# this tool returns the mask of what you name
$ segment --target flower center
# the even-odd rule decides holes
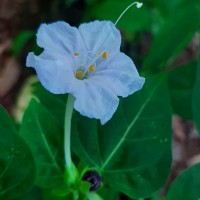
[[[101,56],[101,59],[107,59],[108,55],[106,51],[102,52],[98,52],[92,55],[88,55],[88,63],[92,63],[94,64],[90,64],[88,68],[85,68],[83,63],[80,65],[79,66],[79,70],[78,68],[75,72],[75,77],[80,80],[81,80],[88,77],[89,75],[89,73],[93,73],[96,69],[96,60],[100,58]],[[75,52],[73,53],[74,57],[77,57],[76,61],[77,60],[77,64],[80,64],[79,63],[77,59],[80,58],[81,59],[79,52]],[[95,55],[99,57],[96,57],[93,61],[92,58],[94,56],[96,56]],[[89,53],[91,53],[90,51]]]

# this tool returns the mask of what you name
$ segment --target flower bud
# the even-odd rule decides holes
[[[88,171],[83,175],[82,180],[85,181],[89,182],[91,184],[90,189],[90,191],[94,191],[96,190],[101,186],[102,182],[101,178],[98,173],[99,172],[97,172],[93,170],[90,170]]]

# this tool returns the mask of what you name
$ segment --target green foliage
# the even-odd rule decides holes
[[[155,37],[151,46],[148,54],[144,61],[143,66],[143,70],[147,73],[155,73],[163,70],[169,63],[175,59],[180,51],[186,46],[196,30],[200,24],[200,4],[191,4],[189,1],[189,5],[176,10],[176,12],[172,12],[166,20]]]
[[[37,187],[33,187],[30,191],[21,197],[14,200],[37,200],[42,199],[43,195],[42,196],[42,191],[38,188]]]
[[[113,22],[115,22],[125,8],[133,2],[132,0],[123,1],[117,0],[109,0],[107,1],[103,1],[96,4],[92,7],[89,8],[86,12],[85,20],[94,19],[106,20],[110,20]],[[128,31],[134,32],[140,30],[149,30],[150,26],[150,14],[147,8],[145,7],[138,9],[134,6],[121,18],[121,19],[117,25],[117,27],[122,28]],[[112,8],[112,13],[111,11]]]
[[[20,32],[19,32],[15,38],[13,39],[12,46],[12,53],[15,58],[19,58],[22,53],[23,56],[23,54],[29,46],[30,50],[31,51],[32,51],[38,55],[42,52],[42,48],[38,47],[36,43],[36,38],[35,33],[34,31],[24,30]]]
[[[167,16],[170,12],[175,12],[177,8],[177,6],[184,0],[161,0],[163,1],[157,0],[145,0],[144,3],[144,4],[148,4],[150,6],[148,7],[153,7],[157,9],[155,10],[158,10],[163,16]]]
[[[183,171],[175,180],[172,184],[167,195],[167,200],[181,200],[185,199],[190,200],[198,200],[200,197],[200,189],[199,191],[200,185],[200,179],[199,174],[200,168],[200,164],[197,164]]]
[[[142,8],[138,9],[134,6],[121,18],[117,26],[121,30],[123,40],[126,40],[123,47],[129,56],[133,50],[135,56],[143,59],[141,73],[147,77],[144,88],[131,96],[120,100],[119,108],[110,121],[102,127],[97,120],[92,120],[82,116],[75,112],[73,116],[72,136],[73,160],[78,168],[79,172],[76,184],[72,186],[69,185],[64,162],[64,149],[63,132],[67,95],[54,95],[45,90],[40,83],[34,84],[32,88],[33,95],[37,101],[32,99],[24,115],[19,134],[5,110],[0,105],[0,199],[8,200],[12,199],[21,200],[29,199],[56,200],[76,199],[85,200],[120,200],[122,192],[131,199],[148,197],[153,200],[160,200],[156,192],[165,184],[171,166],[171,126],[172,108],[174,113],[185,119],[193,120],[200,133],[200,55],[198,62],[192,61],[166,72],[171,63],[176,60],[179,54],[188,44],[195,32],[199,29],[200,21],[200,7],[199,0],[190,1],[186,0],[145,0]],[[69,23],[77,24],[81,21],[87,21],[95,19],[116,21],[125,8],[133,2],[132,0],[89,0],[81,1],[80,8],[77,0],[70,0],[58,1],[54,0],[49,3],[48,8],[42,15],[41,19],[48,22],[54,20],[67,19]],[[166,197],[161,199],[174,200],[197,200],[200,196],[199,188],[200,184],[199,177],[200,163],[181,173],[172,184]],[[18,59],[27,46],[32,51],[40,53],[41,49],[35,45],[35,30],[27,30],[26,26],[13,40],[12,47],[13,56]],[[86,169],[93,169],[99,172],[103,183],[102,187],[96,192],[89,193],[90,184],[80,179]],[[133,43],[133,37],[142,38],[145,33],[150,37],[146,40]],[[140,55],[140,46],[142,50],[148,50],[147,55]],[[165,71],[168,76],[163,75],[160,71]],[[149,38],[153,37],[152,44]],[[149,74],[154,76],[148,78]],[[70,13],[75,13],[71,17]]]
[[[188,119],[192,120],[193,118],[192,105],[192,98],[193,90],[195,82],[197,66],[197,62],[191,62],[178,67],[174,69],[169,72],[168,81],[170,92],[171,100],[174,113],[180,116],[185,119]]]
[[[58,187],[62,187],[66,186],[64,177],[63,144],[63,129],[60,125],[51,114],[48,110],[47,110],[39,103],[34,100],[32,100],[29,105],[24,115],[20,132],[21,136],[26,140],[30,147],[34,155],[36,161],[37,167],[37,172],[36,185],[46,188]]]
[[[59,122],[62,127],[64,124],[64,118],[65,110],[67,99],[67,95],[55,95],[51,93],[44,89],[44,88],[39,82],[33,85],[33,93],[39,100],[44,107],[48,109],[48,111],[52,113],[57,121]]]
[[[6,112],[0,104],[0,120],[1,118],[0,125],[0,164],[0,198],[7,200],[16,198],[23,195],[25,193],[31,188],[34,183],[34,180],[36,175],[36,171],[35,162],[29,147],[17,132],[11,120]]]
[[[35,37],[35,33],[32,31],[21,31],[15,38],[12,44],[12,52],[15,57],[18,57],[22,51],[24,46],[28,40],[33,39]]]
[[[74,122],[74,133],[72,136],[73,141],[72,146],[77,155],[91,166],[100,171],[105,184],[109,184],[111,188],[124,193],[133,198],[145,197],[150,195],[161,187],[165,181],[170,168],[171,158],[171,112],[169,99],[165,81],[157,77],[148,79],[143,89],[130,97],[123,100],[117,112],[111,120],[103,127],[97,126],[97,121],[78,116]],[[162,109],[162,115],[160,112]]]
[[[99,191],[98,192],[103,199],[105,200],[109,199],[110,200],[120,200],[120,196],[119,193],[114,190],[110,189],[112,188],[105,187],[101,187]]]
[[[87,5],[89,6],[93,4],[98,2],[98,0],[85,0]]]
[[[193,92],[193,109],[194,121],[198,130],[198,131],[200,135],[200,52],[199,54],[198,63],[198,67],[196,75],[196,80]]]

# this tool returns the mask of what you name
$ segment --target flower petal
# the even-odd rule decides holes
[[[95,22],[85,23],[80,25],[78,29],[79,30],[88,51],[92,51],[96,53],[96,54],[101,53],[105,51],[107,52],[109,57],[119,51],[121,42],[121,36],[119,30],[117,30],[115,26],[112,22],[108,21],[93,21]]]
[[[101,124],[105,124],[112,116],[118,107],[119,101],[118,95],[125,97],[140,89],[144,83],[144,79],[140,77],[135,66],[130,58],[124,54],[120,52],[121,37],[120,33],[112,22],[106,21],[94,21],[94,22],[83,24],[77,29],[64,22],[58,22],[47,25],[45,24],[41,25],[38,31],[37,38],[37,42],[39,46],[44,48],[44,50],[39,56],[35,56],[32,52],[27,56],[27,67],[34,67],[37,73],[39,79],[44,87],[49,91],[55,94],[71,93],[75,97],[74,108],[83,115],[92,118],[100,119]],[[83,73],[80,77],[82,78],[79,79],[79,73]]]
[[[37,35],[37,42],[38,46],[42,47],[42,48],[59,52],[66,52],[73,54],[77,52],[78,54],[79,52],[84,50],[84,44],[77,28],[73,27],[71,27],[68,23],[60,21],[55,23],[47,24],[43,24],[39,27]]]
[[[102,82],[113,90],[116,94],[118,96],[126,97],[131,94],[141,89],[145,81],[145,79],[139,76],[138,72],[133,62],[129,57],[122,53],[117,53],[116,56],[109,60],[104,62],[99,63],[99,69],[102,69],[95,72],[94,72],[93,76],[90,76],[91,81],[97,80]]]
[[[70,66],[73,66],[73,63],[70,57],[62,57],[62,58],[58,55],[52,54],[48,52],[48,53],[44,51],[44,52],[39,55],[40,56],[35,56],[32,52],[28,54],[26,65],[29,67],[34,67],[36,71],[38,77],[43,86],[49,91],[55,94],[61,94],[70,93],[72,89],[72,85],[75,78],[73,68]]]
[[[75,89],[74,93],[72,93],[75,97],[74,108],[81,114],[90,118],[100,119],[102,125],[106,123],[113,115],[117,108],[119,103],[119,100],[115,93],[109,88],[103,84],[98,82],[99,81],[95,81],[83,80],[85,81],[80,81],[78,85],[77,83],[77,88],[73,88]]]

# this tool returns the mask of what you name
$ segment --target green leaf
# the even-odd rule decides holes
[[[88,200],[103,200],[103,198],[100,198],[102,197],[97,194],[98,193],[93,192],[89,192],[91,193],[88,193]],[[110,199],[109,198],[109,200],[110,200]]]
[[[105,187],[101,187],[99,191],[98,189],[98,192],[103,199],[105,200],[109,199],[110,200],[120,200],[120,194],[115,190],[110,189],[112,188]]]
[[[88,194],[90,186],[91,185],[87,182],[80,180],[80,182],[75,186],[71,188],[70,187],[68,191],[67,192],[66,188],[62,188],[62,190],[58,191],[57,190],[55,194],[55,189],[53,193],[52,193],[51,189],[50,191],[46,190],[44,196],[45,196],[44,199],[47,200],[75,200],[73,199],[82,200],[88,200]]]
[[[35,33],[32,31],[24,31],[26,30],[22,31],[17,35],[12,44],[12,51],[15,57],[18,57],[22,50],[26,42],[30,39],[34,38]]]
[[[200,189],[199,191],[200,185],[200,173],[199,175],[200,169],[200,164],[197,164],[183,171],[175,180],[170,187],[169,191],[167,195],[167,200],[184,200],[182,199],[189,200],[199,200],[200,198]]]
[[[77,155],[91,166],[100,172],[103,178],[103,182],[109,184],[112,189],[122,192],[133,198],[136,198],[149,196],[163,185],[169,172],[171,160],[171,111],[167,86],[163,78],[155,77],[146,80],[145,86],[142,90],[123,100],[117,111],[111,120],[104,126],[97,126],[97,121],[88,119],[80,116],[77,116],[73,124],[74,131],[72,135],[72,146]]]
[[[65,187],[64,169],[63,140],[63,130],[60,125],[48,110],[47,110],[39,103],[32,99],[24,115],[22,123],[20,132],[22,136],[27,142],[31,148],[35,158],[37,166],[38,171],[37,175],[36,184],[44,188]]]
[[[155,37],[148,54],[143,64],[143,70],[147,73],[153,73],[157,72],[161,70],[174,60],[178,54],[187,44],[195,32],[198,28],[200,24],[200,4],[198,3],[194,4],[190,3],[190,5],[188,5],[171,13],[171,14],[160,29],[159,33]]]
[[[58,122],[59,122],[61,126],[64,126],[64,121],[65,111],[67,99],[67,95],[56,95],[49,92],[38,82],[39,83],[34,84],[33,87],[33,94],[38,98],[40,102],[47,110],[52,113]]]
[[[193,93],[192,105],[193,111],[194,121],[200,135],[200,52],[199,54],[198,63],[197,68],[196,79],[194,88]]]
[[[173,70],[169,72],[168,81],[170,92],[171,100],[174,113],[180,116],[185,119],[189,119],[189,120],[193,119],[192,108],[192,98],[193,90],[195,82],[195,79],[197,67],[197,62],[191,62],[178,67]]]
[[[134,2],[131,0],[122,1],[118,0],[109,0],[107,1],[102,1],[102,3],[98,2],[92,7],[86,10],[85,16],[86,20],[92,19],[96,18],[102,20],[110,20],[114,23],[120,15],[126,8],[129,5]],[[122,17],[117,25],[117,27],[122,28],[128,31],[135,32],[141,30],[149,30],[150,28],[150,14],[147,8],[143,7],[139,9],[136,8],[136,6],[134,6],[128,10],[124,16]]]
[[[38,199],[43,200],[43,196],[42,192],[39,188],[35,187],[33,187],[29,192],[22,197],[15,199],[16,200],[40,200]]]
[[[156,10],[159,10],[163,15],[167,15],[171,12],[177,11],[175,10],[179,8],[175,7],[180,4],[183,0],[161,0],[163,1],[157,0],[145,0],[145,4],[148,4]]]
[[[23,139],[18,134],[11,120],[6,112],[0,104],[0,120],[1,118],[0,125],[0,164],[0,198],[5,200],[17,198],[17,197],[21,196],[29,190],[32,186],[34,182],[36,174],[36,169],[35,162],[31,153],[30,149]]]
[[[93,4],[98,2],[98,0],[85,0],[87,5],[89,6]]]

